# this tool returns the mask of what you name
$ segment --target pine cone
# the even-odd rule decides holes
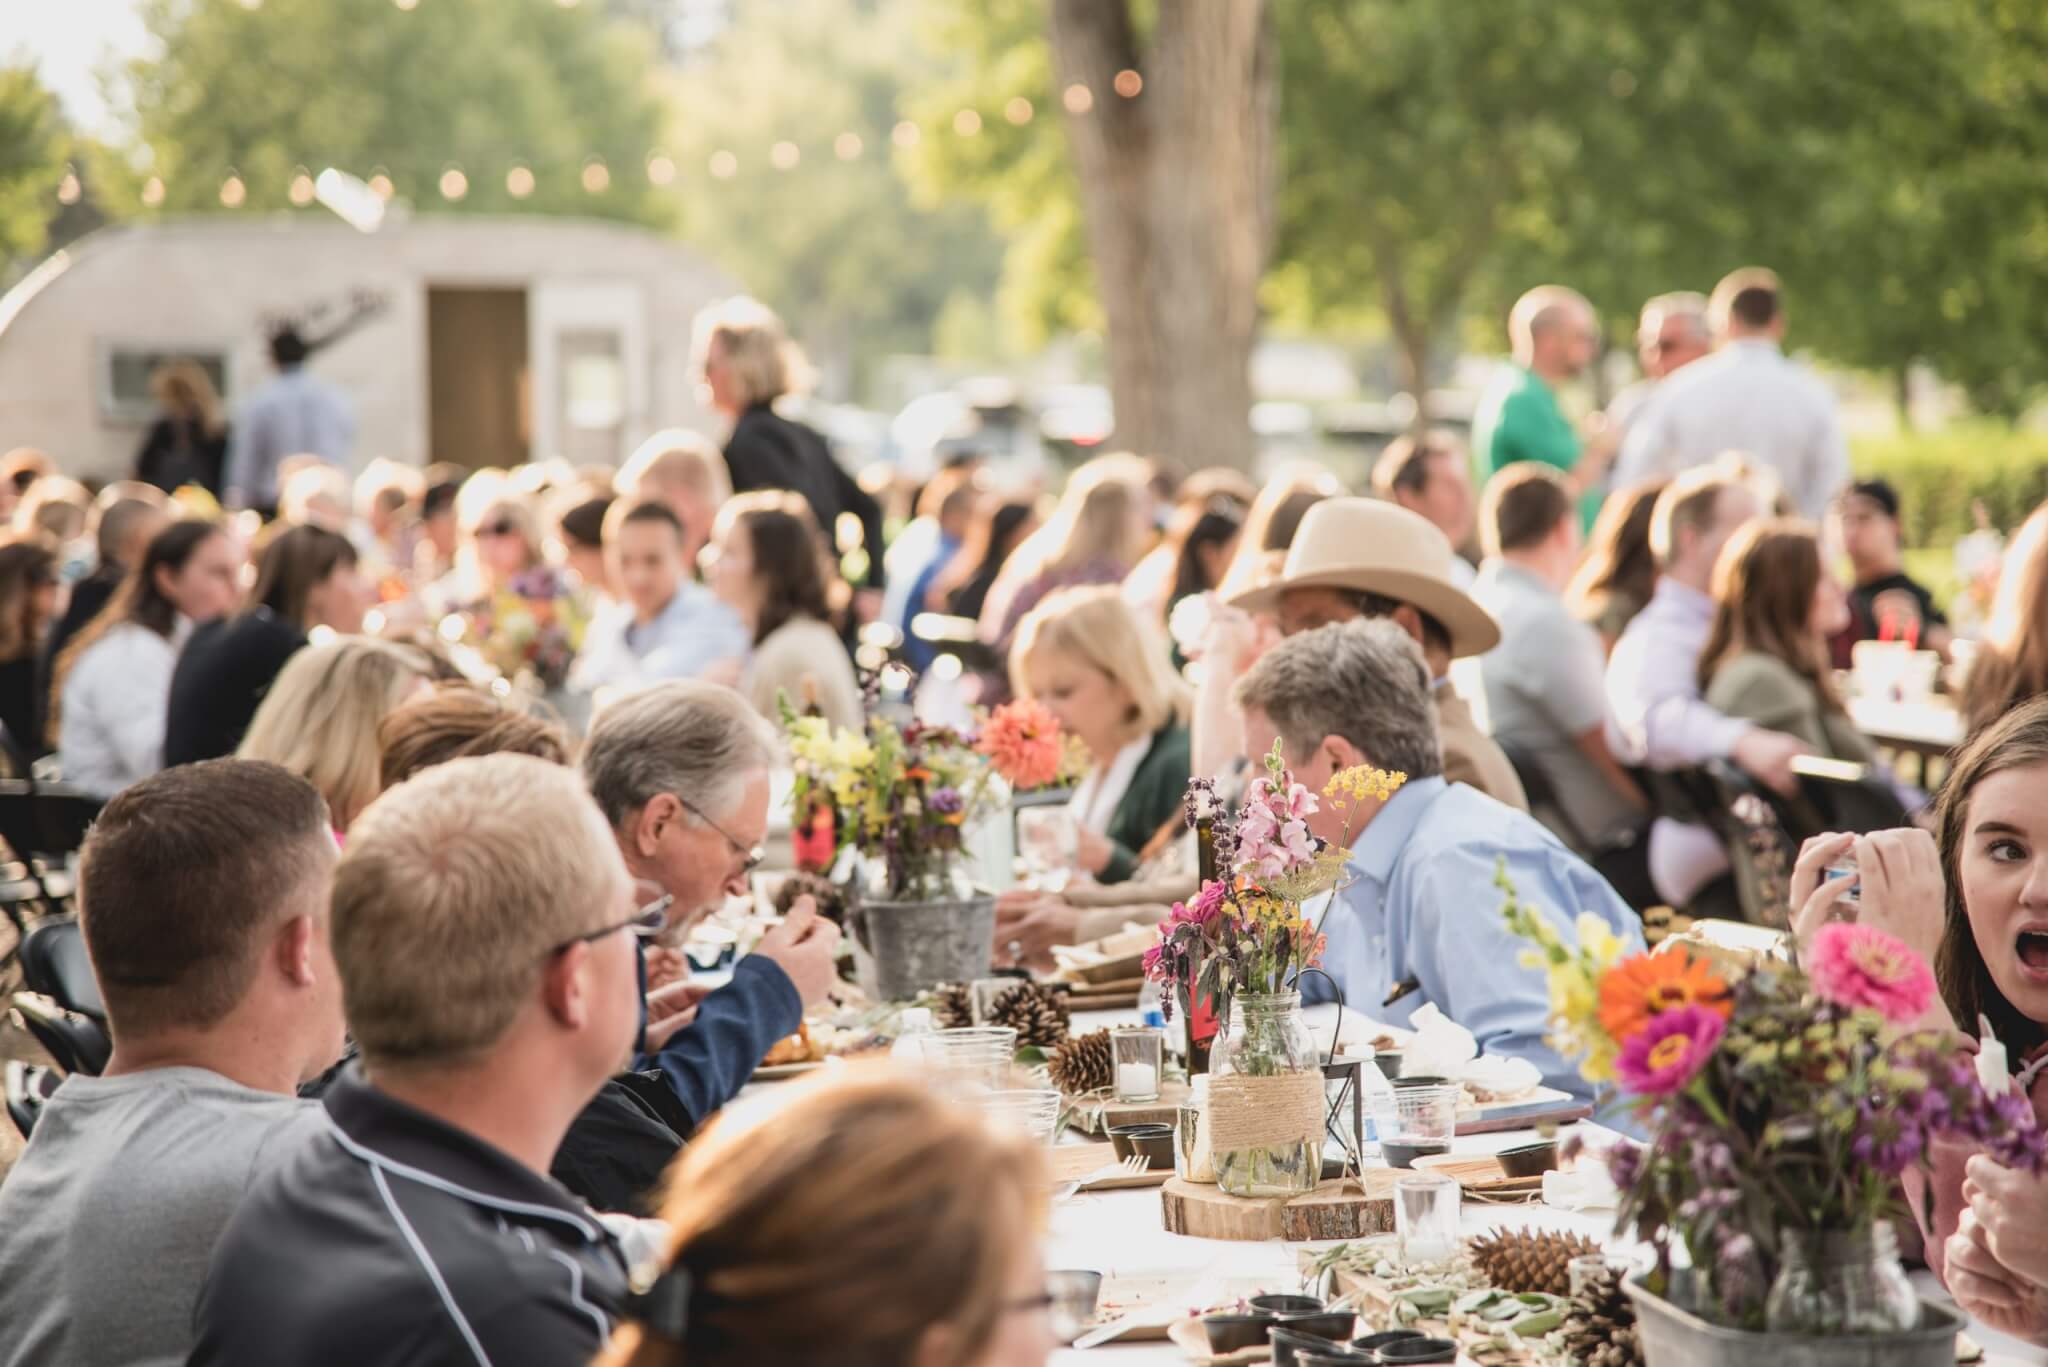
[[[935,1026],[940,1029],[968,1028],[974,1025],[970,988],[964,984],[941,984],[935,991],[932,1007]]]
[[[1070,1015],[1065,996],[1033,982],[1025,981],[1000,993],[991,1004],[987,1024],[1015,1028],[1018,1046],[1051,1047],[1068,1038]]]
[[[1582,1367],[1643,1367],[1644,1360],[1637,1332],[1633,1304],[1622,1288],[1620,1274],[1612,1269],[1589,1284],[1573,1300],[1561,1329],[1563,1344],[1572,1361]]]
[[[826,919],[843,927],[845,921],[846,897],[844,889],[822,876],[806,872],[798,872],[790,875],[777,890],[773,901],[777,913],[786,916],[799,897],[810,894],[814,899],[818,913]]]
[[[1048,1064],[1049,1077],[1054,1086],[1067,1096],[1079,1096],[1111,1087],[1114,1079],[1114,1059],[1109,1030],[1101,1029],[1089,1034],[1071,1038],[1057,1046]]]
[[[1597,1243],[1583,1236],[1543,1231],[1494,1229],[1491,1234],[1470,1240],[1469,1251],[1474,1265],[1491,1286],[1511,1292],[1532,1292],[1563,1296],[1570,1290],[1568,1265],[1573,1258],[1601,1252]]]

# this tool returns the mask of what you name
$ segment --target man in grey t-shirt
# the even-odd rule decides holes
[[[105,1076],[68,1078],[47,1104],[23,1155],[0,1190],[0,1367],[106,1367],[111,1364],[183,1364],[192,1344],[192,1310],[215,1243],[246,1188],[306,1135],[326,1125],[324,1110],[294,1092],[339,1057],[343,1032],[340,992],[328,942],[328,905],[336,853],[325,803],[309,784],[273,764],[227,759],[167,770],[117,795],[102,812],[81,853],[82,924],[116,1045]]]

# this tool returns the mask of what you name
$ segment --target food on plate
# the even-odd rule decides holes
[[[762,1066],[780,1066],[815,1061],[809,1027],[806,1023],[801,1025],[796,1033],[777,1042],[768,1052],[762,1061]]]

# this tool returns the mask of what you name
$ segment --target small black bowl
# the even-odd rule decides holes
[[[1282,1327],[1275,1323],[1269,1332],[1274,1367],[1297,1367],[1297,1355],[1302,1352],[1322,1352],[1332,1346],[1332,1341],[1323,1337]]]
[[[1249,1304],[1257,1311],[1262,1311],[1278,1317],[1312,1315],[1324,1310],[1324,1302],[1316,1297],[1300,1295],[1262,1295],[1251,1298]]]
[[[1336,1344],[1332,1344],[1320,1350],[1303,1349],[1297,1352],[1295,1359],[1299,1367],[1354,1367],[1358,1364],[1377,1364],[1379,1360],[1375,1354]]]
[[[1397,1079],[1401,1076],[1404,1060],[1403,1052],[1396,1050],[1376,1051],[1372,1061],[1384,1078],[1390,1081]]]
[[[1555,1141],[1547,1140],[1505,1149],[1498,1152],[1496,1157],[1505,1176],[1509,1178],[1531,1178],[1556,1168],[1558,1164],[1558,1149]]]
[[[1268,1332],[1275,1323],[1274,1315],[1260,1313],[1246,1314],[1221,1313],[1204,1316],[1203,1323],[1212,1355],[1223,1356],[1266,1343]]]
[[[1372,1357],[1375,1362],[1379,1360],[1376,1355],[1379,1351],[1391,1345],[1423,1339],[1428,1336],[1416,1330],[1390,1330],[1369,1335],[1352,1341],[1351,1347]]]
[[[1446,1085],[1449,1081],[1445,1077],[1434,1075],[1405,1076],[1390,1079],[1390,1085],[1398,1089],[1418,1087]]]
[[[1152,1170],[1172,1171],[1175,1165],[1175,1133],[1172,1125],[1148,1123],[1108,1127],[1114,1154],[1121,1159],[1135,1154],[1143,1156]]]
[[[1378,1361],[1388,1367],[1409,1367],[1416,1364],[1454,1363],[1459,1349],[1453,1340],[1442,1338],[1420,1338],[1377,1350]]]

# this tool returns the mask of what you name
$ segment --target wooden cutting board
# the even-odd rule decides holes
[[[1138,1103],[1105,1102],[1099,1106],[1089,1105],[1078,1107],[1072,1117],[1072,1125],[1083,1134],[1107,1134],[1107,1127],[1131,1124],[1158,1123],[1172,1124],[1176,1122],[1179,1108],[1191,1095],[1185,1082],[1169,1080],[1162,1084],[1161,1098],[1156,1102]]]
[[[1056,1145],[1051,1151],[1052,1160],[1050,1165],[1055,1185],[1060,1186],[1079,1180],[1117,1161],[1112,1145],[1105,1143]],[[1160,1169],[1155,1168],[1140,1173],[1103,1179],[1091,1184],[1088,1190],[1157,1187],[1173,1176],[1172,1168]]]
[[[1245,1198],[1226,1195],[1217,1186],[1170,1180],[1162,1187],[1162,1217],[1166,1231],[1196,1237],[1238,1241],[1263,1241],[1278,1238],[1293,1241],[1344,1240],[1394,1231],[1393,1187],[1405,1170],[1378,1167],[1366,1169],[1362,1177],[1324,1183],[1313,1192],[1292,1198]],[[1540,1179],[1507,1179],[1491,1156],[1431,1165],[1434,1171],[1456,1177],[1469,1193],[1501,1194],[1540,1186]]]

